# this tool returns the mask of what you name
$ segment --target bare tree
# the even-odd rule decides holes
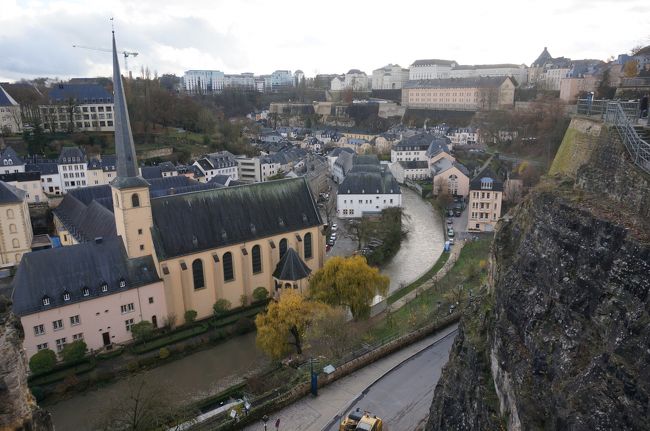
[[[97,428],[106,431],[147,431],[157,429],[164,429],[192,418],[194,412],[181,404],[181,398],[167,388],[161,383],[146,382],[141,379],[130,381],[126,391],[107,404],[108,406],[99,420]]]

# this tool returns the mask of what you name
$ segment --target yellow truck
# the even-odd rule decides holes
[[[339,431],[383,431],[383,421],[375,415],[371,415],[369,412],[365,411],[361,413],[358,407],[356,411],[350,412],[341,422],[339,429]]]

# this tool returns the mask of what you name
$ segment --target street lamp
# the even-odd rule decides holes
[[[267,431],[267,423],[269,419],[270,418],[266,415],[265,414],[262,418],[262,419],[264,426],[264,431]]]

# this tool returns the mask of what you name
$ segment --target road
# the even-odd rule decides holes
[[[357,409],[370,412],[382,418],[384,422],[384,430],[391,431],[414,430],[426,421],[431,403],[433,399],[433,393],[440,376],[442,368],[446,363],[457,331],[454,331],[444,338],[399,365],[365,390],[345,410],[344,414]],[[337,416],[323,430],[338,431],[338,427],[341,417]]]

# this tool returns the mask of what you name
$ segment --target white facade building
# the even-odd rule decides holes
[[[339,186],[337,196],[337,217],[342,218],[359,218],[365,215],[376,214],[380,213],[383,209],[391,207],[401,207],[402,203],[402,197],[400,187],[396,180],[389,171],[384,171],[380,172],[353,172],[348,174],[345,179]]]
[[[223,72],[216,70],[189,70],[184,73],[183,81],[184,88],[187,93],[194,94],[210,94],[222,91],[224,87],[225,77]]]
[[[204,182],[210,181],[214,177],[218,175],[224,175],[228,176],[233,180],[239,180],[238,169],[238,164],[233,154],[232,154],[227,151],[222,151],[220,152],[207,154],[200,159],[194,162],[193,166],[196,166],[204,175]]]
[[[370,82],[367,75],[363,72],[357,69],[352,69],[345,74],[338,76],[332,79],[330,89],[333,91],[342,91],[347,89],[351,89],[354,91],[366,91],[370,89]]]
[[[372,74],[372,90],[401,89],[403,84],[409,80],[409,71],[396,64],[389,64],[381,68],[374,70]]]
[[[507,64],[496,64],[492,65],[457,65],[451,69],[449,78],[464,78],[487,77],[504,77],[508,76],[514,78],[518,85],[526,84],[528,80],[528,69],[525,65]]]
[[[62,150],[58,160],[58,170],[61,180],[63,186],[62,189],[64,193],[72,189],[87,186],[87,158],[84,152],[77,147],[64,147]]]
[[[455,61],[435,59],[426,59],[424,60],[417,60],[409,67],[409,80],[439,79],[448,78],[450,77],[451,69],[457,65]]]

